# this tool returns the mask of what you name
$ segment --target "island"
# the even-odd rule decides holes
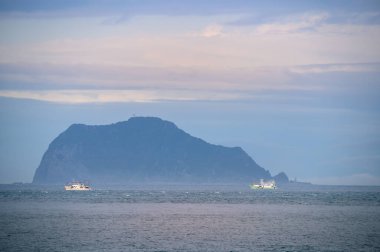
[[[95,125],[73,124],[52,141],[43,156],[39,166],[36,170],[33,180],[33,184],[61,184],[73,181],[90,181],[94,183],[110,184],[149,183],[249,183],[255,180],[264,179],[275,179],[282,183],[288,179],[284,172],[272,178],[269,171],[259,166],[241,147],[228,147],[212,144],[193,136],[178,128],[174,123],[155,117],[133,117],[128,120],[108,125]]]

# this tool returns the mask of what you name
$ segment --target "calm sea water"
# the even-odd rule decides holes
[[[26,188],[22,187],[0,188],[0,251],[380,251],[380,187],[318,187],[270,191],[243,190],[215,186],[199,189],[178,187],[174,188],[99,190],[87,192],[67,192],[59,188]]]

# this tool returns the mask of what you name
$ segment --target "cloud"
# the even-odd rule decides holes
[[[354,77],[348,74],[353,73],[358,76],[367,75],[368,80],[380,72],[380,63],[315,65],[280,67],[225,68],[185,67],[143,67],[106,64],[57,64],[5,63],[0,63],[0,88],[5,89],[71,89],[155,89],[160,90],[181,89],[201,91],[242,91],[259,92],[271,90],[313,91],[341,86],[343,82],[346,88],[355,86],[355,81],[350,81]],[[336,77],[328,82],[328,74],[338,74],[340,81]],[[315,75],[311,80],[306,78],[310,74]]]
[[[373,186],[380,186],[380,177],[378,176],[373,175],[365,173],[361,173],[359,174],[355,174],[347,176],[328,177],[320,178],[314,178],[309,180],[310,183],[321,185],[352,185]]]
[[[378,9],[374,9],[369,11],[361,12],[342,12],[336,13],[328,18],[327,22],[330,24],[349,24],[354,25],[352,24],[361,25],[378,25],[380,22],[380,13]]]
[[[185,30],[176,26],[167,29],[174,29],[167,33],[144,32],[138,21],[128,24],[129,35],[120,32],[125,32],[124,28],[118,27],[109,27],[110,31],[115,29],[115,34],[96,34],[92,37],[82,37],[78,34],[86,34],[87,29],[98,28],[84,23],[72,35],[69,28],[76,24],[50,21],[51,26],[44,26],[45,30],[54,29],[56,25],[61,29],[63,34],[72,38],[51,37],[51,31],[47,34],[41,33],[41,27],[36,23],[24,21],[14,27],[29,27],[27,33],[31,36],[36,32],[36,37],[47,38],[34,43],[27,41],[22,29],[5,29],[4,37],[12,38],[6,43],[0,43],[0,63],[24,63],[37,64],[41,63],[62,64],[99,64],[152,67],[189,67],[230,69],[235,68],[248,68],[264,66],[285,66],[323,64],[347,64],[379,61],[380,55],[380,26],[360,26],[322,25],[309,32],[298,32],[308,25],[280,24],[270,24],[262,26],[259,34],[256,27],[226,27],[219,25],[196,25]],[[315,22],[321,17],[307,17],[307,24]],[[169,18],[164,21],[169,25],[176,22],[176,18]],[[155,24],[153,18],[143,26],[149,28]],[[192,36],[188,36],[190,31],[199,30]],[[6,23],[7,27],[12,27],[12,23]]]
[[[251,23],[248,21],[240,20],[230,23],[233,25],[236,23],[249,24],[254,30],[256,34],[261,36],[266,35],[299,35],[303,33],[310,35],[318,35],[327,37],[331,37],[335,35],[342,36],[346,36],[347,43],[352,38],[363,36],[374,36],[375,34],[379,35],[380,16],[380,12],[350,13],[337,13],[321,12],[319,13],[311,13],[295,14],[287,16],[282,16],[261,22],[255,23]]]
[[[213,18],[204,20],[192,17],[181,17],[185,24],[170,26],[174,22],[178,21],[177,17],[160,17],[148,19],[141,18],[128,24],[128,35],[119,33],[124,27],[106,27],[117,32],[112,34],[98,34],[92,37],[87,35],[63,39],[57,38],[34,42],[17,40],[17,43],[0,43],[0,88],[4,90],[32,90],[52,89],[59,90],[72,89],[133,90],[137,89],[152,90],[191,90],[204,93],[212,100],[212,92],[218,93],[227,91],[232,93],[247,92],[254,94],[272,91],[277,92],[297,91],[298,92],[327,91],[339,86],[343,88],[334,90],[345,94],[358,89],[350,87],[367,84],[357,80],[368,73],[379,72],[379,65],[360,62],[377,62],[380,56],[380,26],[369,26],[364,29],[346,25],[346,33],[336,33],[342,26],[332,27],[325,22],[328,14],[321,12],[304,14],[276,20],[258,27],[231,27],[218,25],[223,22],[214,23]],[[154,27],[155,23],[164,23],[171,32],[145,32],[141,27]],[[59,23],[61,28],[74,27],[72,22],[68,27],[65,20],[51,20],[52,29]],[[83,23],[77,31],[87,34],[87,23]],[[199,29],[196,36],[186,36],[188,30]],[[92,101],[86,93],[86,97],[79,97],[78,100]],[[115,100],[134,100],[126,95]],[[40,30],[38,22],[29,27]],[[374,79],[372,75],[364,77],[366,81]],[[155,100],[159,98],[146,97],[142,100]],[[256,33],[261,26],[263,34]],[[24,20],[15,27],[22,27]],[[349,89],[345,82],[351,83]],[[308,29],[313,32],[301,32]],[[39,95],[38,99],[47,99]],[[199,38],[203,36],[211,39]],[[199,27],[205,27],[202,31]]]
[[[114,16],[105,18],[101,23],[101,24],[106,25],[118,25],[124,23],[131,20],[131,16],[126,15],[122,15],[120,16]]]
[[[199,92],[188,90],[41,90],[0,90],[0,97],[3,97],[19,99],[28,99],[35,100],[58,103],[78,104],[89,103],[126,103],[135,102],[140,103],[147,102],[170,101],[201,101],[199,100],[215,101],[238,100],[248,96],[247,94],[226,92]]]
[[[308,73],[315,74],[321,73],[338,72],[357,73],[364,72],[362,73],[369,72],[380,72],[380,63],[364,63],[360,64],[336,64],[316,65],[312,65],[298,66],[290,67],[289,70],[290,72],[302,74],[310,74]]]
[[[260,5],[267,9],[273,8],[273,4],[242,1],[222,1],[185,0],[181,1],[163,0],[141,0],[137,1],[133,0],[106,0],[93,0],[89,1],[85,0],[72,0],[60,1],[38,0],[31,1],[25,0],[2,0],[0,7],[0,12],[3,16],[22,17],[35,17],[52,18],[57,16],[61,17],[96,16],[118,16],[122,14],[127,14],[132,16],[143,15],[156,15],[175,16],[184,15],[201,16],[220,15],[234,13],[248,12],[254,10]]]
[[[314,29],[318,26],[322,24],[328,17],[328,13],[320,13],[316,14],[304,14],[299,16],[295,16],[289,17],[284,20],[281,20],[277,22],[270,23],[258,25],[255,29],[257,34],[270,34],[287,33],[291,33]]]
[[[73,64],[38,64],[16,63],[6,64],[0,64],[0,87],[8,86],[7,83],[13,83],[24,89],[29,89],[34,86],[38,87],[45,83],[52,89],[62,89],[62,87],[91,88],[110,89],[108,88],[127,89],[141,88],[168,89],[189,89],[201,91],[202,90],[247,90],[296,89],[310,89],[311,87],[296,86],[288,81],[290,76],[286,69],[278,68],[263,67],[242,69],[228,69],[192,67],[136,67],[119,65]]]
[[[215,24],[214,25],[210,25],[204,28],[204,30],[199,34],[203,37],[209,38],[214,37],[222,36],[223,34],[223,27],[219,25]]]

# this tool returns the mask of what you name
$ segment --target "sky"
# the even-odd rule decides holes
[[[0,0],[0,183],[30,182],[50,142],[73,123],[96,125],[128,120],[132,116],[155,116],[172,121],[183,130],[208,142],[228,146],[241,146],[256,162],[274,175],[283,171],[292,179],[322,184],[380,185],[380,1],[204,1],[66,0]]]

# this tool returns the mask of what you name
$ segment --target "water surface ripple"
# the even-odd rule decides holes
[[[21,190],[0,190],[0,251],[380,251],[380,194],[378,190],[319,190],[309,191],[279,190],[275,191],[221,190],[96,190],[88,192],[67,192],[60,189]]]

